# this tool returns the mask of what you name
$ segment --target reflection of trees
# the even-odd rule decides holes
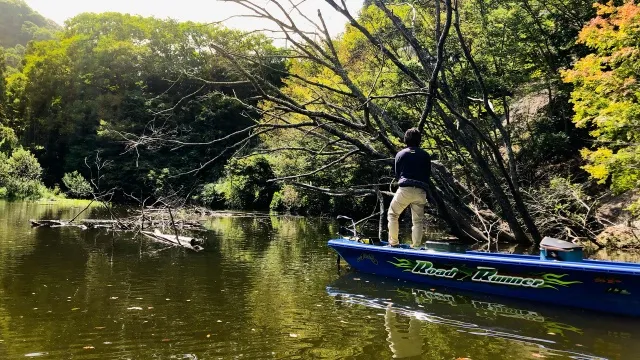
[[[270,237],[272,232],[271,223],[267,217],[251,217],[243,218],[221,217],[216,217],[207,222],[206,227],[214,233],[213,238],[207,242],[208,247],[212,246],[219,249],[220,253],[224,256],[239,261],[248,263],[253,261],[255,255],[262,253],[268,245]]]
[[[614,261],[620,261],[627,262],[640,263],[640,252],[635,251],[621,250],[612,250],[602,249],[597,251],[589,257],[592,259]]]
[[[3,267],[7,265],[10,255],[15,256],[30,251],[36,239],[30,234],[39,231],[35,229],[28,231],[30,225],[29,219],[56,219],[73,217],[80,209],[54,205],[39,205],[35,203],[23,202],[9,202],[0,200],[0,272],[2,272]],[[91,209],[80,217],[88,216],[92,211]]]
[[[331,284],[327,291],[336,298],[339,304],[350,307],[345,313],[354,313],[363,308],[368,310],[369,317],[374,318],[386,309],[384,326],[388,330],[385,334],[391,345],[391,353],[380,352],[382,357],[400,356],[393,350],[417,351],[415,347],[401,345],[417,344],[419,340],[405,342],[406,338],[424,339],[424,353],[418,357],[423,359],[470,358],[502,359],[506,358],[531,359],[539,355],[564,357],[573,356],[586,359],[596,359],[582,354],[596,354],[604,356],[618,354],[618,359],[635,353],[631,338],[636,332],[633,328],[638,322],[625,323],[616,317],[591,315],[585,318],[583,311],[525,303],[504,298],[444,289],[423,289],[417,284],[400,284],[368,274],[346,274]],[[362,312],[361,317],[367,317],[367,312]]]
[[[421,323],[416,317],[410,317],[408,327],[408,331],[405,331],[399,323],[396,315],[392,310],[391,303],[386,309],[384,318],[385,320],[385,328],[388,333],[387,339],[394,358],[404,358],[422,355],[424,343],[423,338],[420,332],[421,327]]]
[[[74,295],[82,281],[86,264],[86,251],[76,243],[77,236],[68,229],[30,229],[29,218],[57,218],[68,216],[74,209],[51,206],[41,206],[24,202],[14,203],[0,202],[0,217],[3,223],[0,227],[0,311],[0,329],[5,335],[5,343],[8,353],[16,358],[34,350],[24,352],[20,347],[23,342],[17,342],[16,338],[29,339],[47,339],[46,344],[55,344],[56,338],[64,335],[68,328],[54,326],[49,322],[40,318],[45,314],[56,313],[67,307],[67,297]]]
[[[145,358],[155,350],[131,348],[131,343],[160,343],[161,339],[191,328],[204,332],[211,331],[220,310],[211,305],[217,302],[241,304],[243,296],[231,293],[226,297],[213,290],[211,284],[220,283],[223,275],[216,257],[187,257],[182,251],[162,252],[155,256],[139,257],[137,243],[130,240],[130,234],[119,234],[116,244],[114,263],[110,263],[109,255],[113,235],[103,232],[85,231],[69,228],[49,229],[29,229],[28,219],[42,217],[69,217],[67,213],[46,213],[39,206],[23,203],[0,203],[0,218],[4,226],[0,226],[0,338],[5,341],[0,347],[8,352],[6,358],[18,358],[35,351],[48,351],[53,358],[70,358],[74,352],[82,352],[85,345],[99,346],[104,341],[113,342],[112,348]],[[132,307],[139,307],[145,311],[128,310]]]
[[[441,326],[436,324],[426,323],[423,329],[423,335],[427,339],[423,358],[427,359],[448,358],[469,357],[475,359],[485,360],[500,359],[532,359],[531,353],[538,349],[538,345],[487,336],[474,336],[453,327]]]
[[[336,319],[329,321],[327,312],[333,305],[331,299],[326,297],[318,298],[316,294],[324,292],[324,286],[331,281],[335,265],[333,256],[320,255],[329,252],[325,243],[333,230],[325,221],[271,216],[270,220],[272,229],[267,247],[264,252],[254,257],[249,268],[251,281],[247,294],[247,307],[250,326],[258,331],[258,335],[268,338],[272,351],[284,358],[288,354],[300,354],[304,357],[340,358],[360,354],[363,342],[357,338],[373,338],[369,333],[374,327],[361,326],[356,333],[335,327]],[[310,343],[308,339],[323,339],[322,344]],[[351,340],[347,343],[341,340],[348,336]],[[296,334],[298,338],[292,338],[289,334]]]
[[[246,358],[315,358],[388,359],[394,355],[386,339],[407,336],[410,328],[411,338],[423,343],[421,354],[412,358],[433,359],[468,357],[475,359],[531,358],[532,346],[512,340],[463,332],[472,330],[430,321],[422,317],[399,313],[384,320],[386,302],[406,303],[428,307],[437,314],[459,320],[472,315],[477,324],[493,323],[534,336],[531,329],[521,319],[507,320],[484,307],[474,308],[469,301],[464,302],[467,313],[456,312],[464,306],[443,305],[439,300],[418,302],[410,287],[403,295],[393,295],[398,285],[389,283],[393,291],[382,289],[358,273],[357,293],[367,294],[366,288],[375,288],[385,305],[377,307],[338,301],[326,293],[326,286],[335,280],[335,255],[325,244],[336,228],[322,220],[279,217],[258,218],[219,218],[211,220],[205,253],[193,254],[176,249],[140,255],[138,242],[131,239],[128,233],[117,233],[111,262],[112,235],[106,232],[84,231],[73,229],[31,229],[23,219],[0,229],[0,336],[5,342],[0,348],[0,358],[21,358],[29,352],[46,351],[51,359],[90,356],[97,358],[169,358],[181,354],[196,354],[200,359],[231,358],[241,354]],[[8,217],[16,216],[28,219],[33,216],[28,210],[20,215],[0,213],[0,221],[7,225]],[[602,343],[603,353],[624,354],[626,350]],[[86,344],[97,347],[89,353],[82,349]],[[19,247],[6,240],[20,238]],[[611,339],[594,335],[589,338]],[[143,251],[152,246],[143,244]],[[387,328],[395,331],[390,337]]]
[[[217,217],[210,220],[206,225],[214,234],[210,245],[218,247],[223,256],[243,262],[249,263],[260,257],[272,247],[272,241],[277,240],[289,247],[297,247],[309,242],[314,242],[316,246],[326,247],[326,240],[335,233],[334,224],[318,219],[308,219],[297,217],[272,216],[266,217],[245,217],[241,218],[225,217]]]

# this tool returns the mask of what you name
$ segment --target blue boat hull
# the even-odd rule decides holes
[[[354,269],[361,272],[410,281],[471,291],[555,304],[611,313],[640,316],[640,264],[594,261],[572,262],[544,261],[534,256],[469,252],[465,253],[449,253],[391,248],[365,244],[345,239],[329,240],[328,244]]]

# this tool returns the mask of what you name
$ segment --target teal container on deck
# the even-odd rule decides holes
[[[574,262],[581,262],[583,259],[583,247],[573,243],[552,238],[545,237],[540,244],[540,259],[543,260]]]

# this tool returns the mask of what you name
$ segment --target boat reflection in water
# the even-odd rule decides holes
[[[347,273],[327,287],[328,294],[343,304],[364,306],[369,308],[383,310],[387,340],[395,358],[417,357],[424,352],[426,339],[421,334],[421,327],[427,322],[451,327],[470,336],[487,336],[522,343],[539,349],[547,356],[576,359],[640,358],[640,347],[637,341],[640,335],[640,320],[580,310],[466,292],[443,288],[430,288],[423,285],[359,273]],[[409,318],[408,331],[406,321],[397,320],[403,316]]]

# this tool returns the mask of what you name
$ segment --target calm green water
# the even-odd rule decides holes
[[[22,203],[0,203],[0,359],[229,359],[460,359],[640,359],[640,320],[605,316],[509,300],[413,286],[346,272],[338,274],[334,255],[326,246],[326,241],[337,228],[318,220],[276,218],[216,218],[209,221],[205,253],[194,254],[175,249],[158,251],[162,248],[123,234],[113,235],[105,231],[82,231],[75,229],[31,229],[28,220],[32,218],[69,218],[75,211]]]

